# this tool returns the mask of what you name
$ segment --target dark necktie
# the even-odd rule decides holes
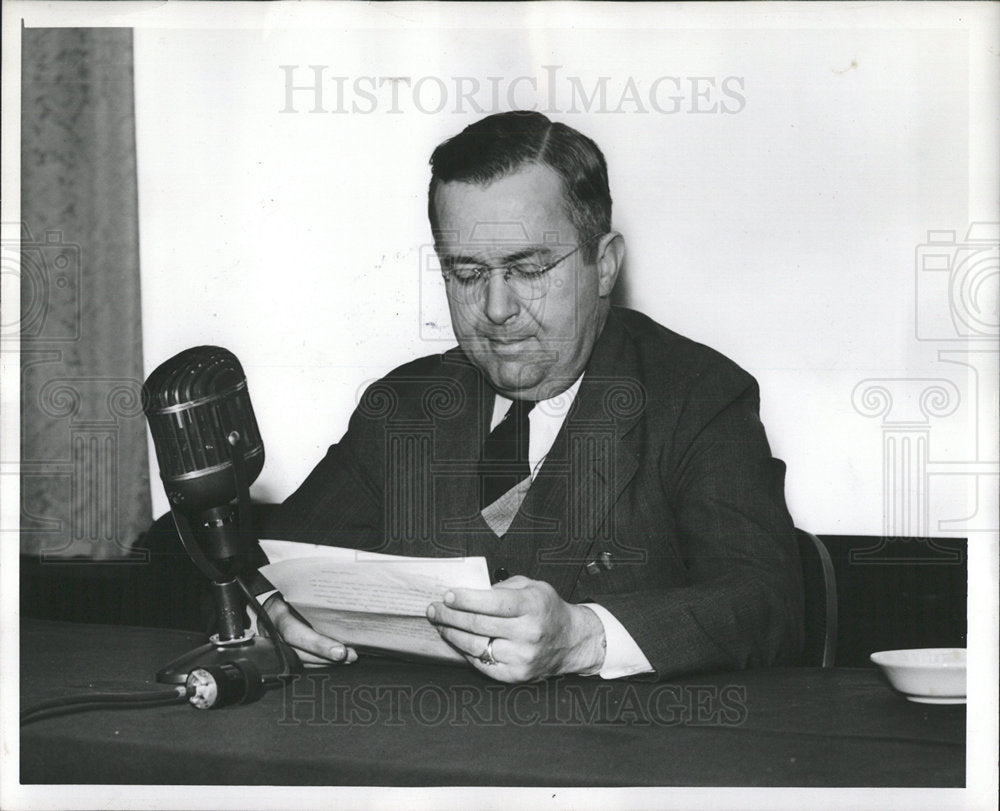
[[[485,508],[530,475],[528,455],[529,447],[529,414],[536,403],[529,401],[515,400],[503,419],[489,435],[485,441],[479,466],[480,486],[480,508]]]

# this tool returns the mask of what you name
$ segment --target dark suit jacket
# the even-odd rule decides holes
[[[792,524],[783,497],[784,463],[772,458],[759,414],[759,393],[753,378],[717,352],[674,333],[636,312],[614,307],[597,342],[572,409],[506,536],[498,539],[479,515],[476,466],[492,413],[494,394],[483,377],[459,349],[409,362],[366,389],[346,433],[281,508],[274,524],[281,537],[409,555],[486,555],[490,568],[549,582],[568,602],[599,602],[625,625],[661,677],[705,669],[733,669],[793,661],[802,643],[802,586]],[[610,567],[586,564],[599,560],[602,552],[610,553]]]

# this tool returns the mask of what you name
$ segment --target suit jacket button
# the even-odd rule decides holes
[[[510,577],[508,570],[504,567],[498,567],[494,572],[494,582],[502,582]]]

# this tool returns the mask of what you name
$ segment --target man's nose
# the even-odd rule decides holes
[[[504,272],[500,271],[491,274],[486,283],[486,287],[484,292],[485,300],[484,306],[486,315],[493,323],[500,324],[506,323],[512,316],[516,315],[519,309],[519,302],[516,296],[504,280]]]

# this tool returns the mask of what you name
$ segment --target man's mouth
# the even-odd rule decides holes
[[[506,336],[504,337],[488,337],[487,342],[492,349],[500,351],[515,349],[521,346],[533,336]]]
[[[528,339],[531,336],[519,336],[515,337],[491,337],[487,339],[492,343],[504,345],[520,343]]]
[[[531,343],[529,343],[531,336],[506,336],[502,337],[488,337],[484,348],[486,353],[499,360],[524,360],[530,352]]]

